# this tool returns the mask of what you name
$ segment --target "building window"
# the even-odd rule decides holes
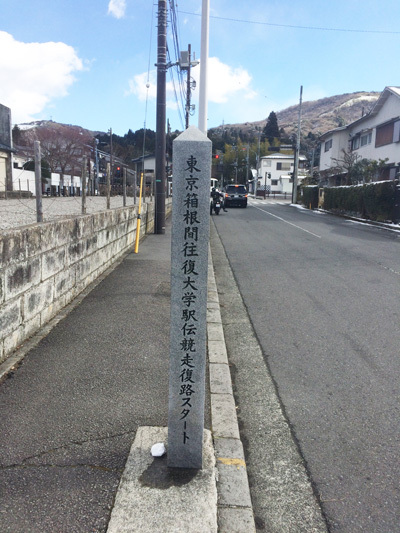
[[[291,167],[291,163],[289,162],[278,162],[277,165],[277,170],[290,170]]]
[[[393,138],[393,142],[399,142],[400,140],[400,120],[394,123],[394,129]]]
[[[277,186],[278,184],[278,180],[274,179],[272,180],[271,181],[271,186]]]
[[[372,137],[372,133],[370,132],[360,136],[360,145],[361,147],[371,144]]]
[[[390,180],[394,180],[396,179],[397,171],[398,170],[397,167],[391,167],[389,170],[389,178]]]
[[[353,138],[351,142],[351,150],[357,150],[360,146],[360,138],[361,137],[357,136]]]
[[[377,147],[389,144],[400,141],[400,121],[398,120],[383,125],[376,128],[376,134],[375,147]]]
[[[325,142],[324,149],[325,152],[329,151],[332,147],[332,139],[328,140],[330,141]]]
[[[271,165],[271,160],[265,160],[265,166],[270,167]]]

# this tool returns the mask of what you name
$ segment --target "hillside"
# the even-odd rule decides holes
[[[380,92],[361,92],[343,94],[312,101],[305,101],[302,105],[302,137],[306,137],[310,132],[316,136],[343,125],[349,124],[369,112],[380,95]],[[50,121],[39,121],[28,124],[19,124],[23,136],[29,135],[29,130],[34,128],[54,130],[73,129],[91,137],[97,136],[103,141],[107,140],[107,133],[89,131],[79,126],[63,125]],[[280,111],[274,110],[277,116],[279,129],[283,128],[287,137],[297,131],[299,105],[295,105]],[[121,157],[127,145],[142,146],[143,130],[139,130],[134,133],[130,131],[123,137],[119,137],[113,134],[113,140],[116,152],[121,151]],[[254,131],[255,127],[263,129],[267,121],[267,117],[259,121],[236,124],[225,124],[223,129],[231,133],[235,131],[254,137]],[[213,133],[218,134],[220,128],[211,128],[210,137]],[[137,157],[135,150],[131,149],[127,155]],[[154,144],[150,143],[149,150],[153,149]],[[118,144],[123,145],[119,150]],[[146,133],[150,136],[150,130]],[[156,135],[151,131],[152,136]]]
[[[310,132],[317,136],[337,127],[351,123],[370,111],[372,107],[380,95],[380,92],[356,92],[329,97],[313,101],[307,101],[302,103],[302,131],[305,136]],[[274,110],[277,116],[279,128],[283,128],[288,136],[297,131],[299,106],[295,105],[280,111]],[[239,129],[244,132],[257,126],[263,128],[267,120],[267,116],[264,120],[249,123],[225,125],[225,129]]]

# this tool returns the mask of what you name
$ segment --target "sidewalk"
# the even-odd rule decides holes
[[[143,428],[166,428],[168,412],[168,380],[170,288],[170,220],[165,235],[148,235],[140,245],[138,254],[131,253],[65,310],[51,325],[20,349],[20,354],[25,355],[18,370],[8,374],[0,384],[0,531],[14,533],[107,532],[111,513],[119,496],[118,487],[123,473],[126,482],[136,445],[132,446],[136,435],[143,435]],[[218,502],[213,500],[214,512],[219,514],[219,533],[252,532],[254,527],[243,452],[239,436],[219,309],[218,296],[210,262],[208,318],[209,383],[207,379],[205,429],[212,431],[216,454]],[[162,490],[163,507],[151,510],[163,525],[163,514],[170,519],[174,512],[174,502],[165,486]],[[125,531],[147,531],[127,523]],[[192,531],[209,531],[196,522]],[[127,518],[119,513],[119,521]]]

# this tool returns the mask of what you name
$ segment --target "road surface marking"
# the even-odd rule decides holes
[[[282,218],[265,210],[258,207],[254,205],[251,206],[261,211],[286,223],[309,234],[317,238],[322,238],[321,236],[307,230]]]

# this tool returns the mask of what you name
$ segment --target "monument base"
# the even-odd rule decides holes
[[[167,533],[217,533],[217,497],[215,459],[211,433],[209,430],[204,430],[203,455],[203,466],[202,470],[172,469],[167,467],[167,456],[160,457],[151,457],[151,447],[160,441],[166,445],[168,454],[168,429],[159,427],[140,427],[137,432],[119,486],[107,533]]]

